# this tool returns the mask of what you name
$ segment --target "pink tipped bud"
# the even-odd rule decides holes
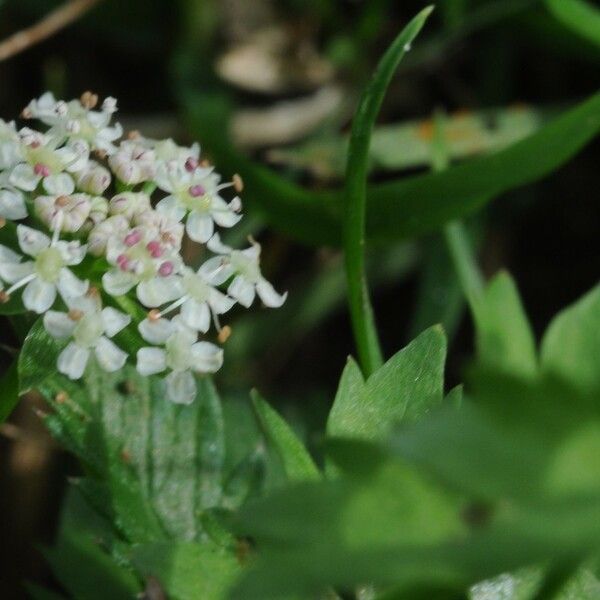
[[[167,261],[160,265],[158,272],[162,277],[166,277],[172,274],[174,270],[173,262]]]
[[[190,157],[186,160],[185,165],[185,169],[189,172],[193,172],[198,166],[198,161],[195,157]]]
[[[131,247],[135,245],[140,241],[142,237],[142,233],[138,230],[133,230],[128,233],[124,238],[124,242],[126,246]]]
[[[205,188],[201,185],[197,184],[190,187],[188,191],[189,191],[189,194],[193,197],[199,197],[204,195],[205,193]]]
[[[39,176],[43,177],[47,177],[50,175],[50,171],[49,167],[41,163],[37,163],[34,167],[34,173]]]
[[[119,268],[124,271],[127,271],[129,266],[129,260],[127,256],[123,254],[122,254],[117,257],[116,262]]]
[[[146,247],[148,251],[153,258],[159,258],[163,255],[164,251],[159,241],[150,241]]]

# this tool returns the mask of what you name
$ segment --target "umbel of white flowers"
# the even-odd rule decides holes
[[[132,131],[124,140],[122,126],[110,123],[118,105],[114,98],[107,98],[99,105],[97,96],[87,91],[79,100],[61,101],[48,92],[24,108],[21,118],[40,123],[42,131],[0,120],[0,222],[16,222],[16,244],[11,248],[0,244],[0,301],[6,302],[18,291],[24,308],[42,315],[47,333],[66,344],[58,358],[57,370],[74,380],[82,377],[92,354],[102,370],[120,370],[128,359],[127,348],[120,348],[111,338],[131,325],[133,318],[110,305],[125,305],[122,296],[129,296],[149,310],[147,318],[136,324],[140,335],[150,345],[137,351],[137,370],[144,375],[164,373],[168,398],[177,403],[188,404],[196,397],[195,374],[215,373],[223,363],[223,349],[199,337],[209,334],[212,325],[221,333],[219,317],[238,304],[249,308],[257,295],[267,307],[279,307],[286,301],[260,273],[260,246],[253,239],[246,250],[236,250],[222,243],[217,228],[232,228],[242,217],[240,196],[225,199],[226,190],[243,191],[239,176],[226,183],[207,161],[200,160],[199,146],[183,147],[170,140],[152,140]],[[186,266],[180,249],[185,235],[213,254],[196,270]]]

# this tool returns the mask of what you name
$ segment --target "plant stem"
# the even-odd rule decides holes
[[[443,230],[443,234],[463,292],[473,312],[478,300],[482,294],[485,282],[477,263],[465,226],[459,219],[445,224]],[[449,158],[444,136],[445,115],[439,110],[434,117],[434,136],[431,160],[433,170],[437,172],[443,171],[449,167]]]
[[[374,315],[369,296],[365,265],[366,195],[368,163],[368,155],[373,127],[381,106],[386,91],[399,63],[431,12],[433,7],[428,7],[416,16],[395,39],[380,61],[372,79],[365,89],[354,118],[347,159],[345,194],[345,209],[343,229],[343,236],[349,305],[354,335],[359,359],[364,374],[367,378],[384,363],[376,328]]]

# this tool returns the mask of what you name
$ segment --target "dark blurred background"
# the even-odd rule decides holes
[[[0,64],[0,117],[13,120],[30,99],[48,89],[67,99],[89,90],[118,98],[123,125],[153,137],[172,137],[182,143],[196,139],[189,115],[199,96],[229,107],[231,142],[252,158],[309,187],[339,186],[344,139],[357,97],[379,56],[404,24],[426,2],[379,0],[103,0],[63,31]],[[381,122],[391,128],[416,119],[427,119],[439,108],[451,115],[475,114],[483,109],[522,109],[527,120],[506,126],[516,138],[598,89],[600,50],[567,30],[546,11],[542,2],[517,0],[443,0],[404,63],[387,96]],[[264,269],[279,290],[290,290],[288,305],[277,314],[257,307],[231,316],[232,336],[226,345],[226,366],[217,381],[225,399],[243,397],[256,386],[293,421],[315,447],[346,356],[353,352],[339,250],[302,246],[271,229],[249,204],[245,232],[232,241],[242,245],[245,234],[253,233],[264,246]],[[514,275],[538,337],[553,314],[597,283],[600,266],[597,173],[600,144],[596,141],[561,169],[540,182],[499,197],[467,222],[486,276],[506,267]],[[51,442],[35,412],[44,408],[34,395],[24,399],[0,434],[0,598],[24,598],[23,580],[53,584],[43,557],[43,546],[52,542],[67,476],[76,472],[76,465]],[[431,235],[370,252],[375,308],[386,353],[393,353],[431,322],[442,320],[450,337],[448,386],[458,383],[473,351],[472,330],[441,236]],[[383,153],[393,165],[374,165],[373,180],[413,174],[429,167],[418,159],[419,126],[409,127]],[[48,0],[0,0],[0,39],[41,19],[61,3]],[[0,332],[1,369],[5,370],[19,346],[18,336],[4,320]],[[494,129],[495,112],[487,113],[470,135],[476,137]]]

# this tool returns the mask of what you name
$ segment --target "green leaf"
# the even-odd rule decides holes
[[[224,452],[224,435],[220,401],[210,380],[206,378],[197,380],[198,391],[195,401],[189,406],[176,406],[166,398],[164,382],[157,377],[141,377],[134,368],[128,366],[113,375],[104,372],[91,362],[82,381],[73,382],[56,375],[44,381],[39,388],[56,411],[46,419],[58,439],[82,460],[96,486],[91,495],[103,494],[107,516],[113,520],[122,534],[130,541],[144,542],[160,540],[168,536],[195,540],[203,535],[201,516],[203,511],[216,506],[221,502]]]
[[[79,533],[73,530],[69,530],[62,535],[59,544],[53,549],[44,551],[45,556],[52,568],[53,572],[72,597],[84,600],[102,600],[108,598],[119,600],[129,600],[140,591],[139,585],[132,573],[118,566],[109,555],[104,552],[84,533]]]
[[[535,341],[532,330],[522,305],[518,291],[510,275],[502,271],[490,282],[481,295],[472,300],[473,312],[475,322],[478,357],[482,364],[524,376],[534,376],[538,371]]]
[[[571,306],[559,313],[551,323],[544,336],[541,348],[541,365],[543,372],[556,374],[568,381],[574,386],[583,389],[600,390],[600,284]]]
[[[24,393],[37,387],[50,377],[56,374],[56,362],[61,348],[60,344],[49,335],[44,328],[42,318],[39,318],[32,327],[25,339],[19,358],[18,367],[20,393]]]
[[[139,546],[133,550],[132,562],[145,577],[155,577],[172,600],[190,600],[196,598],[206,600],[224,600],[227,596],[227,591],[240,569],[239,565],[234,555],[209,544],[179,543],[164,543]]]
[[[2,390],[0,405],[0,423],[3,423],[10,415],[18,402],[20,396],[19,389],[18,366],[18,359],[15,359],[0,379],[0,390]]]
[[[308,451],[284,419],[257,393],[254,389],[251,394],[254,411],[266,438],[273,447],[282,462],[284,471],[290,481],[316,480],[320,478],[320,473]]]
[[[512,189],[532,183],[550,174],[570,159],[595,137],[600,129],[600,92],[565,112],[532,135],[492,155],[471,160],[442,172],[414,176],[387,183],[371,185],[367,190],[367,239],[389,241],[412,237],[439,229],[446,222],[471,214],[498,196]],[[235,152],[218,125],[227,118],[217,100],[205,111],[207,100],[199,97],[190,108],[191,125],[221,168],[240,172],[246,183],[245,199],[249,208],[259,213],[268,224],[294,239],[313,244],[340,245],[343,195],[339,190],[310,192]]]
[[[383,439],[394,424],[405,421],[414,421],[419,419],[434,406],[441,403],[443,395],[443,374],[446,351],[446,338],[440,326],[434,326],[424,332],[406,347],[398,352],[368,379],[364,382],[356,364],[350,358],[343,373],[335,400],[328,419],[327,428],[328,435],[355,437],[366,439]]]
[[[546,5],[548,9],[554,16],[557,20],[577,34],[600,47],[600,10],[585,0],[546,0]]]
[[[364,91],[352,123],[352,130],[348,151],[344,195],[343,240],[350,312],[355,341],[362,369],[367,377],[384,363],[370,300],[365,265],[366,201],[368,166],[368,156],[373,128],[381,107],[386,91],[401,60],[422,28],[434,7],[428,7],[421,11],[399,34],[381,59],[370,82]]]

